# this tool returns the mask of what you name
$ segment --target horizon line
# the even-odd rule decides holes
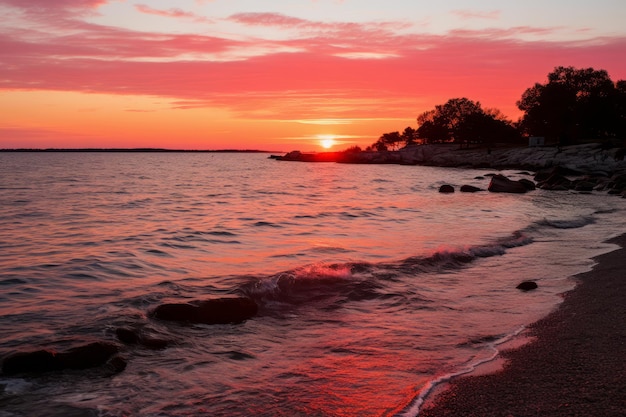
[[[216,153],[282,153],[285,151],[276,151],[253,149],[178,149],[142,147],[136,148],[94,148],[90,147],[88,148],[8,148],[0,149],[0,152],[113,152],[153,152],[157,153],[180,152]]]

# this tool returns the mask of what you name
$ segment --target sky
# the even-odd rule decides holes
[[[417,127],[416,116],[452,98],[465,97],[478,102],[485,108],[497,108],[514,121],[522,115],[515,105],[526,88],[547,81],[547,75],[557,66],[605,69],[614,81],[626,79],[626,5],[624,0],[485,0],[479,1],[443,0],[0,0],[0,148],[82,148],[255,149],[274,151],[320,151],[322,142],[336,150],[373,144],[382,133]]]

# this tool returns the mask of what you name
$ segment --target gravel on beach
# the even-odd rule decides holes
[[[530,326],[529,332],[534,338],[532,342],[501,354],[507,361],[502,370],[493,374],[463,377],[451,382],[449,388],[434,398],[433,404],[422,410],[418,417],[467,416],[500,416],[505,417],[540,416],[626,416],[626,233],[609,241],[622,247],[617,250],[597,257],[593,270],[576,276],[577,287],[565,295],[563,303],[547,317]]]

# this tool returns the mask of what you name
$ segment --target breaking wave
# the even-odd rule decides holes
[[[333,297],[340,297],[345,301],[355,301],[389,296],[386,291],[386,282],[427,273],[440,272],[448,270],[459,270],[466,267],[477,259],[504,255],[508,249],[531,244],[533,239],[521,232],[515,232],[509,237],[497,240],[491,244],[462,248],[448,246],[438,248],[431,254],[406,258],[398,261],[377,263],[355,262],[330,264],[324,263],[307,265],[249,282],[243,285],[238,291],[254,299],[263,308],[269,309],[277,303],[296,305],[323,300]]]

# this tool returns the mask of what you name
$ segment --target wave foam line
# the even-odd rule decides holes
[[[418,395],[413,401],[412,404],[399,416],[406,417],[418,417],[421,408],[430,394],[434,391],[435,388],[442,384],[450,381],[460,376],[468,374],[475,371],[479,366],[494,360],[499,356],[500,352],[496,347],[518,336],[526,327],[522,326],[514,332],[499,339],[488,345],[492,352],[491,356],[480,360],[459,371],[443,375],[428,382],[420,391]]]

